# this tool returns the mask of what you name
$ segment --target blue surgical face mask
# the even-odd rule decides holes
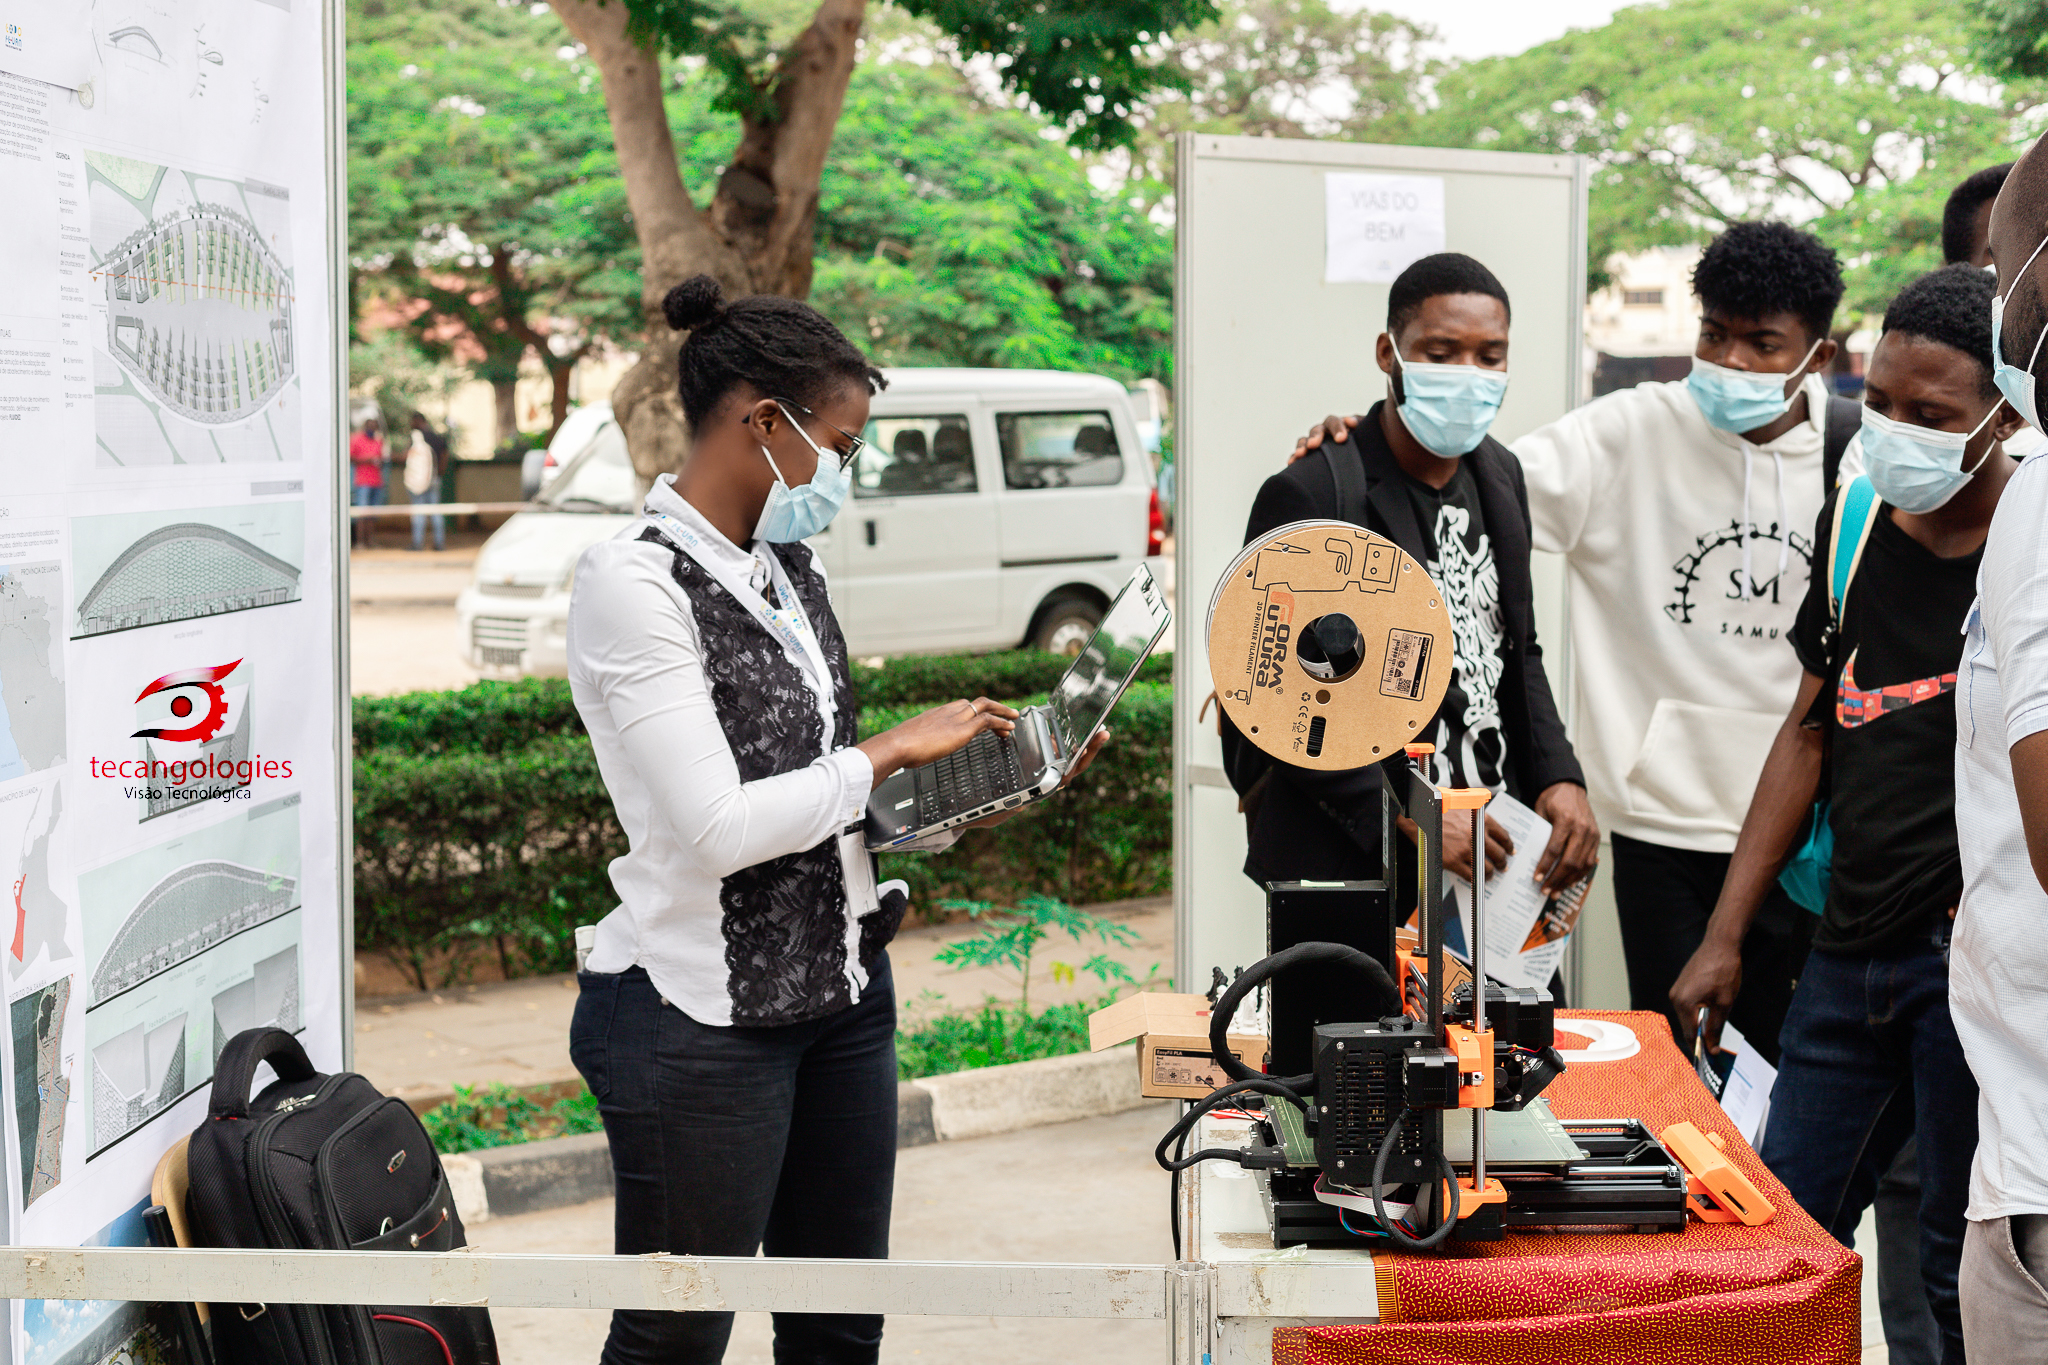
[[[1862,449],[1867,473],[1877,494],[1887,503],[1909,513],[1929,513],[1946,504],[1969,481],[1999,443],[1992,441],[1969,469],[1962,468],[1969,443],[1983,430],[2002,405],[1994,403],[1990,412],[1967,434],[1939,430],[1901,422],[1866,408],[1862,415]]]
[[[1792,373],[1762,373],[1732,369],[1694,356],[1687,385],[1705,420],[1715,428],[1737,435],[1769,425],[1788,412],[1794,397],[1786,392],[1787,382],[1802,374],[1821,343],[1818,339]]]
[[[1402,396],[1396,410],[1410,433],[1425,449],[1442,458],[1458,458],[1476,448],[1484,439],[1503,401],[1508,381],[1506,373],[1473,365],[1404,362],[1396,349],[1394,355]]]
[[[821,448],[785,408],[782,413],[790,425],[817,454],[817,465],[811,480],[796,489],[789,488],[765,443],[761,447],[777,477],[755,526],[754,538],[781,545],[805,539],[825,530],[841,508],[852,484],[850,470],[841,468],[840,457]]]
[[[2005,303],[2026,271],[2048,243],[2048,238],[2044,238],[2020,269],[2004,292],[1994,297],[1991,322],[1992,336],[1993,380],[2003,397],[2027,423],[2038,431],[2044,430],[2037,406],[2036,385],[2032,368],[2048,335],[2048,327],[2044,327],[2024,368],[2006,363],[2002,357],[2002,331]]]

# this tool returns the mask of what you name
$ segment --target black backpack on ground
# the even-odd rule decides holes
[[[248,1029],[229,1040],[216,1065],[207,1119],[189,1139],[187,1212],[196,1246],[236,1248],[448,1251],[466,1243],[441,1162],[419,1120],[403,1101],[383,1096],[360,1074],[318,1074],[297,1039],[279,1028]],[[498,1355],[487,1309],[450,1307],[274,1304],[215,1304],[212,1315],[213,1351],[219,1365],[496,1365]],[[249,1092],[257,1066],[267,1060],[279,1078],[252,1101]]]

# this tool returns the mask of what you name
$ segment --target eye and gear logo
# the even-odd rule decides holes
[[[168,702],[171,717],[188,721],[198,709],[193,692],[204,698],[206,711],[196,722],[176,727],[159,726],[137,730],[132,737],[159,739],[168,742],[203,742],[213,739],[219,732],[228,714],[226,691],[219,683],[242,663],[240,659],[224,665],[175,671],[150,682],[136,697],[136,705],[159,693],[173,693]]]
[[[95,757],[88,761],[92,777],[124,783],[123,796],[136,803],[139,820],[144,822],[207,802],[251,799],[257,780],[291,780],[294,761],[254,751],[255,666],[243,658],[224,663],[175,669],[144,684],[135,695],[128,734],[137,751],[119,758]]]

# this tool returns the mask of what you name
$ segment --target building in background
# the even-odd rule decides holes
[[[1698,305],[1692,291],[1691,276],[1702,250],[1700,246],[1662,247],[1613,257],[1609,264],[1612,283],[1589,296],[1585,330],[1591,398],[1642,383],[1683,380],[1690,371],[1699,325]],[[1865,328],[1835,335],[1842,346],[1831,377],[1836,392],[1852,397],[1861,394],[1865,361],[1877,334]],[[1851,320],[1838,315],[1837,324]]]
[[[1689,372],[1698,332],[1698,307],[1691,288],[1691,274],[1702,252],[1699,246],[1655,248],[1644,252],[1616,256],[1609,262],[1612,283],[1589,296],[1585,331],[1592,398],[1641,383],[1683,380]]]

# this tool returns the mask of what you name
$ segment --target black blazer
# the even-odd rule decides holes
[[[1270,770],[1271,778],[1246,807],[1252,818],[1245,871],[1254,881],[1376,879],[1382,874],[1380,793],[1383,775],[1402,782],[1405,758],[1344,772],[1310,771],[1270,758],[1247,741],[1225,715],[1222,734],[1226,772],[1242,797]],[[1506,664],[1497,695],[1506,746],[1508,792],[1526,801],[1558,781],[1585,782],[1555,706],[1536,637],[1530,564],[1531,528],[1523,470],[1511,452],[1490,437],[1463,459],[1475,477],[1485,526],[1499,571]],[[1283,524],[1309,519],[1344,519],[1331,461],[1363,461],[1367,525],[1427,564],[1432,552],[1380,425],[1382,404],[1375,404],[1344,443],[1325,442],[1320,451],[1269,477],[1252,506],[1246,530],[1247,545]]]

